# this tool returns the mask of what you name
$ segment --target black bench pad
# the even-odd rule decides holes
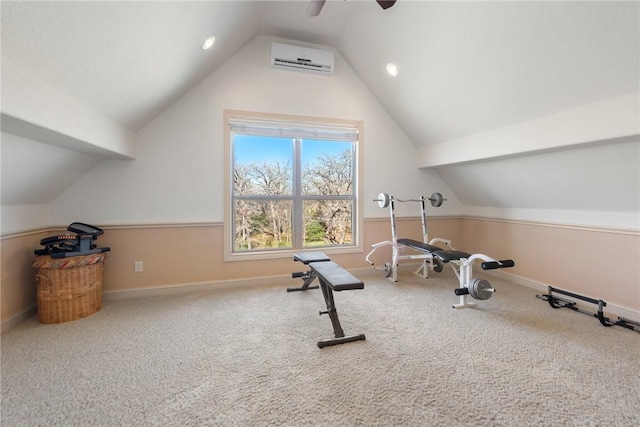
[[[427,252],[432,253],[430,252],[442,251],[443,249],[429,244],[414,240],[410,239],[397,239],[397,243],[411,248],[420,251]]]
[[[328,287],[335,291],[358,289],[364,289],[364,283],[335,263],[331,261],[325,261],[323,262],[312,262],[309,265],[316,273],[320,280],[325,282]]]
[[[294,261],[299,261],[306,265],[312,262],[317,262],[330,261],[330,259],[325,253],[321,252],[304,252],[300,253],[296,253],[293,257]]]
[[[471,257],[471,254],[462,251],[452,250],[442,250],[434,252],[433,251],[433,255],[440,259],[443,263],[447,263],[453,260],[458,260],[462,258],[467,258]]]

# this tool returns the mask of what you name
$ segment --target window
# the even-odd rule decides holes
[[[357,247],[359,227],[358,188],[358,140],[360,133],[360,123],[355,122],[236,112],[226,112],[226,122],[228,133],[228,212],[226,216],[228,255],[275,252],[314,248]]]

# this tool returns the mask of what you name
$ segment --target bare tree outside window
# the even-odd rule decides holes
[[[353,245],[355,196],[354,191],[354,158],[355,142],[271,137],[245,134],[233,137],[233,203],[235,228],[233,252],[347,245]]]

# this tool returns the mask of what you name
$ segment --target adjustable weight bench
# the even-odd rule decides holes
[[[331,261],[323,261],[319,262],[310,262],[309,266],[319,280],[321,289],[325,300],[327,311],[322,311],[318,314],[328,314],[331,320],[334,331],[334,338],[318,340],[317,344],[319,348],[361,340],[365,340],[365,334],[346,336],[341,326],[338,316],[333,295],[333,291],[339,292],[344,290],[363,289],[364,283],[335,263]]]
[[[361,334],[346,337],[339,321],[334,299],[333,291],[339,292],[344,290],[359,289],[363,289],[365,284],[352,275],[337,264],[331,261],[325,253],[321,252],[303,252],[294,254],[293,260],[301,262],[309,267],[309,270],[305,272],[296,272],[292,273],[292,278],[303,278],[303,285],[300,287],[293,287],[287,288],[287,292],[298,291],[321,288],[325,301],[327,311],[320,311],[319,315],[328,314],[331,320],[334,331],[334,338],[319,340],[317,344],[319,348],[360,340],[365,340],[365,335]],[[320,284],[319,286],[309,286],[317,278]]]

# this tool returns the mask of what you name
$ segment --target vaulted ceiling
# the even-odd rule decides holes
[[[319,17],[306,16],[307,1],[93,2],[30,2],[1,1],[2,27],[2,59],[56,88],[129,131],[135,132],[257,35],[268,35],[330,46],[338,50],[417,147],[441,143],[610,98],[639,91],[639,2],[447,2],[398,0],[392,8],[383,11],[374,1],[327,1]],[[401,72],[393,79],[384,72],[386,62],[395,62]],[[213,50],[201,50],[202,40],[211,35],[217,37]]]

